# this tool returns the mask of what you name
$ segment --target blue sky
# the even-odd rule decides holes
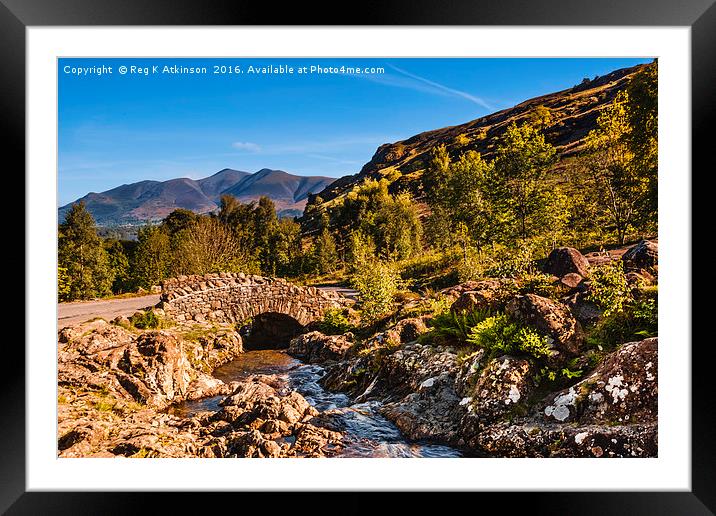
[[[264,168],[282,169],[298,175],[323,175],[336,177],[357,172],[371,158],[378,145],[403,139],[423,131],[463,123],[511,106],[532,97],[571,87],[586,77],[605,74],[616,69],[650,61],[636,58],[544,59],[422,59],[95,59],[59,59],[58,166],[59,204],[64,205],[92,191],[99,192],[124,184],[146,179],[163,180],[180,177],[202,178],[227,167],[252,172]],[[299,67],[383,67],[385,72],[372,74],[296,73]],[[164,65],[207,67],[208,74],[161,74]],[[249,73],[249,66],[260,67],[269,65],[294,67],[294,74]],[[120,66],[159,67],[157,74],[119,74]],[[112,73],[80,75],[72,73],[72,68],[112,67]],[[241,74],[213,74],[213,65],[241,68]]]

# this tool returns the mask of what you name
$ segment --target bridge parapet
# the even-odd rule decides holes
[[[346,299],[334,292],[327,292],[314,287],[306,287],[295,285],[283,279],[236,273],[217,273],[202,275],[180,276],[162,281],[161,303],[166,315],[180,323],[190,321],[204,322],[209,321],[228,323],[243,322],[262,313],[270,312],[284,314],[292,317],[302,325],[321,319],[326,309],[343,307]]]

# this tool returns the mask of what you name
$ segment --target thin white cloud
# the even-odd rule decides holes
[[[261,146],[255,143],[251,142],[242,142],[238,141],[233,143],[232,142],[232,147],[239,150],[251,152],[261,152]]]
[[[451,94],[455,96],[464,98],[489,110],[494,108],[481,98],[460,90],[454,89],[430,80],[412,73],[393,65],[388,65],[394,70],[406,76],[435,88],[446,93]]]
[[[407,88],[423,92],[456,97],[463,98],[488,110],[493,111],[494,107],[481,98],[466,92],[452,88],[415,74],[391,64],[388,64],[388,67],[402,75],[413,80],[407,81],[399,81],[388,79],[387,82],[384,78],[388,78],[391,76],[382,76],[378,75],[372,76],[378,80],[394,86]]]

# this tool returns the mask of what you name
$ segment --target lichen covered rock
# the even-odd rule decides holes
[[[456,444],[460,441],[459,430],[459,423],[465,411],[454,388],[454,375],[449,372],[444,372],[438,375],[428,378],[421,383],[416,392],[410,394],[399,401],[387,403],[383,405],[380,412],[395,424],[406,437],[412,440],[430,441],[451,444]]]
[[[534,364],[526,359],[506,355],[489,361],[481,370],[474,386],[463,391],[460,404],[465,407],[466,413],[461,423],[461,429],[463,434],[468,441],[486,425],[493,423],[506,414],[514,413],[520,407],[524,406],[536,386],[534,378],[536,372]]]
[[[499,421],[473,433],[470,444],[492,454],[510,457],[648,457],[656,455],[658,446],[657,408],[658,404],[657,371],[657,338],[625,344],[611,354],[587,377],[570,387],[549,395],[532,409],[530,414],[515,421]]]
[[[506,422],[484,429],[473,441],[473,445],[492,455],[503,457],[585,457],[589,458],[628,457],[656,457],[658,448],[658,436],[656,423],[613,426],[595,425],[580,426],[564,425],[514,425]]]
[[[508,303],[505,310],[511,316],[522,323],[532,327],[547,336],[550,347],[557,353],[561,359],[577,355],[584,338],[584,333],[580,324],[572,314],[567,306],[547,298],[531,294],[527,294],[523,296],[518,296]]]
[[[578,422],[582,424],[600,423],[617,424],[627,424],[635,421],[644,422],[657,421],[658,391],[657,385],[658,375],[657,337],[641,341],[625,344],[606,358],[592,373],[572,387],[553,394],[543,401],[540,407],[546,421],[555,422]]]

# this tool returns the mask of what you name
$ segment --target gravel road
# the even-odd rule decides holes
[[[94,318],[101,317],[109,321],[121,315],[131,315],[138,310],[155,305],[160,301],[160,294],[153,294],[145,296],[121,299],[86,301],[63,303],[58,303],[58,328],[74,325]]]

